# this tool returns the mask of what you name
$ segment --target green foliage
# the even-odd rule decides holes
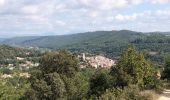
[[[84,76],[85,80],[88,81],[92,78],[96,71],[96,69],[94,68],[84,68],[80,70],[80,74],[83,76]]]
[[[162,80],[160,80],[156,77],[155,76],[151,76],[144,79],[144,87],[145,89],[154,90],[157,92],[161,93],[164,89],[164,86]]]
[[[39,70],[34,70],[30,79],[31,87],[31,89],[25,94],[25,98],[33,100],[37,100],[38,99],[43,100],[41,99],[50,100],[55,100],[60,99],[62,100],[69,99],[73,100],[78,99],[85,97],[88,91],[89,84],[88,83],[82,75],[82,74],[79,73],[79,69],[78,65],[77,60],[73,55],[66,51],[60,51],[56,53],[53,53],[55,52],[49,53],[43,56],[40,63]]]
[[[4,65],[13,64],[17,65],[16,64],[22,63],[25,61],[20,61],[16,60],[16,57],[22,57],[27,59],[31,61],[30,59],[31,57],[32,61],[38,61],[38,60],[37,58],[43,54],[40,52],[40,51],[32,49],[27,49],[14,47],[6,45],[0,45],[0,62],[1,66],[2,64]],[[29,54],[29,55],[27,54],[28,52]]]
[[[90,81],[90,89],[89,93],[90,95],[94,95],[98,96],[104,93],[106,90],[107,89],[110,87],[111,77],[110,75],[109,77],[108,71],[103,69],[98,70],[91,78]]]
[[[87,93],[89,89],[89,85],[88,81],[85,81],[84,77],[77,73],[75,77],[69,78],[71,77],[61,76],[65,84],[65,85],[67,92],[65,96],[67,96],[68,99],[72,99],[75,100],[83,98],[87,96]]]
[[[143,98],[147,99],[148,98],[140,94],[141,90],[149,89],[162,90],[162,82],[158,79],[157,79],[155,75],[156,71],[151,63],[147,60],[145,58],[142,53],[138,52],[134,47],[130,47],[124,51],[121,57],[118,61],[116,66],[115,66],[110,69],[95,69],[91,68],[79,69],[79,64],[77,58],[69,52],[65,51],[54,52],[48,53],[41,58],[40,62],[40,66],[31,71],[31,78],[29,79],[30,85],[25,79],[19,78],[15,78],[17,77],[1,80],[0,85],[0,90],[3,92],[0,92],[0,99],[5,100],[9,100],[13,99],[18,100],[18,99],[25,100],[65,100],[69,99],[70,100],[91,99],[100,100],[104,99],[109,100],[143,100]],[[19,73],[21,71],[16,68],[12,74]],[[1,68],[1,72],[10,74],[9,70],[6,71]],[[25,70],[26,72],[29,70]],[[168,67],[168,62],[167,65]]]
[[[0,79],[1,83],[0,81],[0,100],[19,100],[24,94],[29,87],[29,84],[26,79],[14,77],[13,79]]]
[[[153,89],[157,91],[161,91],[163,89],[162,86],[162,81],[159,80],[155,74],[157,72],[152,64],[144,58],[143,54],[139,53],[134,47],[129,47],[128,49],[124,51],[120,59],[118,60],[117,65],[112,67],[110,71],[98,69],[95,74],[91,77],[90,81],[90,85],[89,96],[91,99],[97,99],[101,100],[105,98],[107,100],[143,100],[144,97],[147,100],[149,100],[145,96],[140,94],[141,89],[142,90],[149,89]]]
[[[28,91],[27,90],[26,97],[28,99],[34,100],[39,99],[47,99],[45,100],[51,99],[55,99],[53,100],[60,98],[60,99],[64,98],[64,96],[66,92],[65,85],[62,79],[61,79],[59,74],[57,73],[53,73],[45,75],[44,75],[42,80],[41,78],[43,77],[38,76],[41,74],[38,72],[37,72],[36,76],[31,77],[31,87],[32,89]]]
[[[130,84],[136,84],[143,87],[144,83],[144,78],[146,78],[155,74],[153,67],[144,57],[143,54],[137,52],[134,47],[129,47],[122,55],[117,64],[116,67],[112,67],[110,74],[113,76],[116,76],[116,78],[115,78],[118,85],[127,86]]]
[[[112,86],[115,87],[122,87],[122,88],[129,85],[131,83],[132,83],[133,80],[132,79],[130,75],[123,71],[123,69],[121,68],[118,69],[117,67],[112,67],[110,74],[112,77],[113,75],[113,79]]]
[[[70,53],[66,51],[61,51],[57,52],[52,52],[45,55],[44,55],[40,61],[40,65],[39,69],[43,71],[42,72],[47,74],[50,73],[56,72],[60,74],[65,74],[63,75],[71,76],[75,74],[75,72],[79,71],[79,68],[77,60],[75,56]]]

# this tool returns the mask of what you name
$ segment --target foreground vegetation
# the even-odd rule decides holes
[[[152,94],[155,92],[147,92],[150,91],[160,92],[164,89],[163,83],[159,75],[156,74],[161,70],[156,67],[149,61],[145,58],[144,54],[138,51],[132,45],[123,52],[116,65],[109,69],[97,68],[99,69],[94,69],[90,67],[80,69],[79,61],[76,56],[69,52],[64,50],[56,52],[49,52],[42,56],[39,60],[40,65],[38,67],[32,68],[28,70],[22,70],[16,67],[12,72],[3,68],[0,69],[1,75],[5,74],[12,74],[15,76],[12,78],[0,78],[1,82],[0,83],[0,99],[5,100],[68,100],[66,99],[73,100],[89,99],[96,100],[154,100]],[[169,68],[170,64],[168,58],[167,58],[165,66],[165,70],[163,71],[162,78],[168,80],[169,80]],[[31,73],[31,78],[23,78],[16,75],[21,72],[27,72]]]

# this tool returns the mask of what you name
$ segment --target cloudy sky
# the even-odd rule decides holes
[[[117,30],[126,29],[136,31],[140,31],[144,32],[149,31],[170,31],[170,0],[0,0],[0,37],[10,36],[33,35],[45,35],[66,34],[83,32],[101,30]]]

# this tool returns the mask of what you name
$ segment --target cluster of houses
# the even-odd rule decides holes
[[[24,69],[29,69],[31,67],[35,67],[39,66],[39,63],[34,63],[30,61],[29,61],[25,58],[20,57],[16,57],[14,58],[18,61],[19,61],[23,62],[18,64],[19,65],[13,64],[11,63],[6,66],[6,68],[8,68],[10,70],[15,70],[13,69],[17,67],[16,66],[20,68],[21,70]],[[31,75],[27,72],[20,72],[22,73],[18,73],[17,76],[20,77],[29,78]],[[0,78],[5,78],[3,79],[8,78],[13,78],[14,76],[10,74],[4,74],[0,76],[2,77]],[[4,66],[3,64],[2,66]]]
[[[83,53],[82,56],[83,61],[87,62],[91,67],[97,68],[101,67],[102,68],[110,68],[111,66],[115,66],[116,64],[116,60],[114,60],[107,58],[103,56],[98,55],[89,57],[86,57],[85,53]],[[82,68],[84,67],[86,66],[82,66]]]
[[[35,67],[39,66],[39,63],[34,63],[30,61],[26,61],[28,60],[24,61],[26,59],[21,57],[16,57],[16,60],[21,61],[23,61],[26,63],[21,63],[17,66],[22,67],[26,67],[27,68],[31,67]],[[15,67],[14,64],[7,64],[9,65],[6,67],[12,68],[10,67]]]

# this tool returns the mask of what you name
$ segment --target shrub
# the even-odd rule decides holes
[[[151,76],[144,79],[144,89],[148,90],[149,88],[149,90],[153,89],[157,91],[158,92],[162,92],[164,88],[163,82],[155,77],[153,76]]]
[[[123,89],[118,88],[114,88],[110,90],[108,90],[97,99],[102,100],[154,100],[149,98],[151,98],[151,97],[148,93],[147,95],[143,93],[144,94],[140,93],[140,92],[139,88],[137,86],[133,85],[130,86],[126,87]]]

